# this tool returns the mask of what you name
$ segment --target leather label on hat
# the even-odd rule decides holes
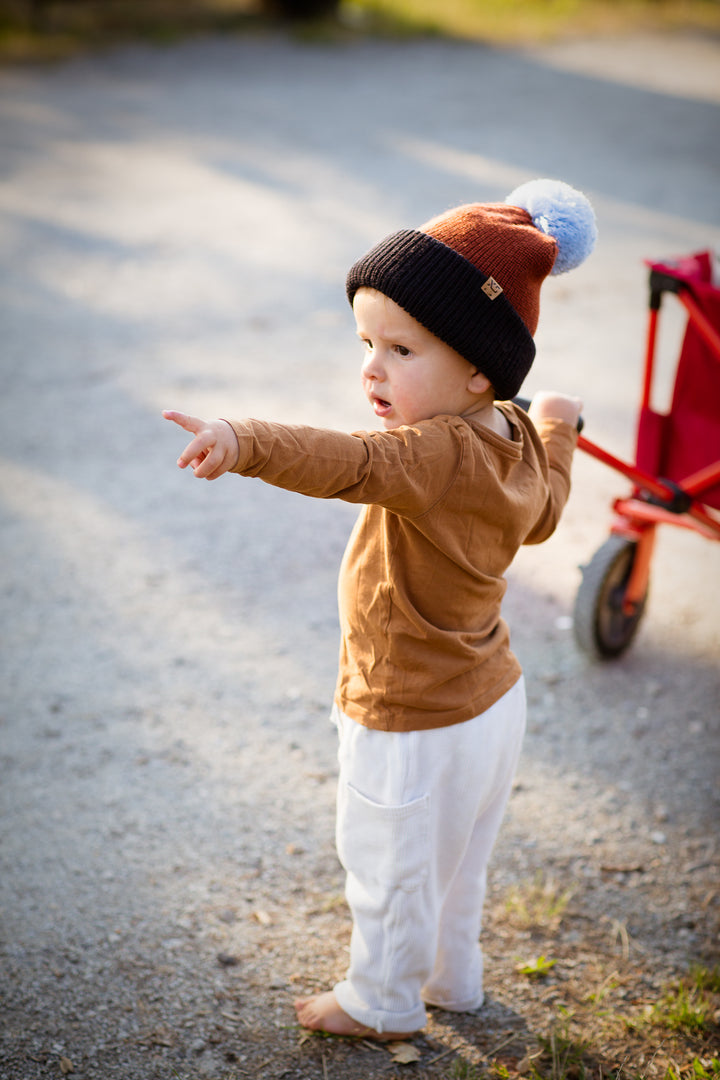
[[[482,286],[482,291],[492,300],[496,299],[503,291],[502,287],[499,284],[494,278],[488,277],[486,281]]]

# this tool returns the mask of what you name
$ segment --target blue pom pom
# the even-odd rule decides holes
[[[557,240],[558,252],[551,273],[555,275],[574,269],[582,263],[593,250],[597,236],[596,220],[591,204],[584,194],[561,181],[546,179],[539,179],[525,183],[514,190],[505,200],[507,204],[521,207],[529,213],[536,228]]]

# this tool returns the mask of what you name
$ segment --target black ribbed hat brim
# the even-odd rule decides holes
[[[492,298],[482,289],[490,279],[453,249],[425,233],[415,230],[400,230],[385,238],[352,266],[347,277],[347,294],[351,304],[358,289],[366,286],[383,293],[434,334],[480,370],[490,380],[498,400],[510,399],[517,394],[535,356],[535,343],[525,324],[501,291]]]

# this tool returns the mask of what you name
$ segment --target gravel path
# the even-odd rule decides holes
[[[357,356],[342,284],[348,264],[382,234],[463,200],[499,198],[532,175],[557,175],[587,190],[597,206],[602,242],[586,267],[546,287],[538,360],[526,390],[549,386],[585,395],[588,436],[620,454],[631,454],[645,318],[645,259],[720,245],[718,43],[645,41],[637,64],[626,42],[511,53],[440,41],[314,46],[266,36],[122,50],[57,66],[0,71],[0,190],[3,466],[0,476],[3,607],[0,700],[1,1080],[73,1075],[91,1080],[220,1077],[389,1077],[397,1067],[386,1049],[301,1036],[293,1025],[292,994],[326,986],[342,974],[349,933],[333,839],[335,745],[328,717],[337,645],[335,574],[356,510],[304,499],[233,477],[202,485],[175,469],[179,435],[159,418],[163,406],[205,414],[249,414],[354,429],[370,422],[357,383]],[[419,1049],[421,1076],[448,1077],[454,1054],[479,1064],[505,1045],[517,1068],[536,1035],[583,981],[615,975],[628,1010],[694,962],[718,963],[718,549],[688,532],[669,529],[658,541],[649,611],[633,651],[613,665],[594,666],[576,651],[568,624],[579,570],[608,533],[611,500],[626,484],[588,457],[577,456],[574,493],[558,535],[541,549],[522,551],[511,576],[506,610],[529,685],[532,710],[524,758],[498,849],[487,915],[488,1005],[476,1018],[435,1013]],[[508,892],[537,875],[574,895],[561,926],[551,918],[540,936],[508,916]],[[537,948],[558,958],[556,977],[539,986],[520,979],[514,965]],[[679,320],[669,309],[661,383],[677,355]],[[666,93],[648,56],[653,46],[673,73]]]

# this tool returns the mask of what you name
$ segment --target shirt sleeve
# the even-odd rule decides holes
[[[228,420],[238,439],[238,461],[232,471],[247,476],[255,476],[272,485],[318,498],[338,498],[349,502],[381,505],[403,516],[421,515],[440,498],[451,484],[461,464],[463,451],[462,439],[451,423],[422,422],[416,426],[384,431],[346,433],[301,425],[289,425],[251,419],[238,421]]]
[[[563,421],[552,419],[547,419],[537,424],[537,433],[544,448],[547,460],[547,496],[542,510],[525,540],[524,544],[535,544],[545,541],[556,529],[570,492],[571,462],[577,442],[577,431],[575,427]]]

